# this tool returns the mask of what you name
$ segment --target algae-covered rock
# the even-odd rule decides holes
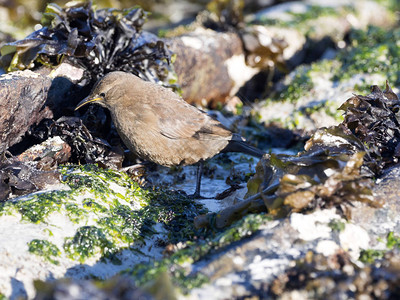
[[[336,125],[342,120],[341,112],[337,110],[341,103],[339,99],[350,98],[354,88],[361,92],[365,92],[372,84],[379,85],[388,78],[394,86],[398,86],[398,48],[395,42],[400,32],[396,29],[392,30],[387,28],[372,26],[373,23],[362,23],[367,29],[361,29],[357,26],[349,28],[349,44],[347,46],[345,41],[338,41],[336,45],[337,52],[332,50],[326,52],[322,59],[309,65],[305,64],[295,69],[277,85],[269,97],[258,104],[253,113],[256,119],[267,124],[279,124],[286,128],[304,129],[310,131],[314,130],[320,127]]]
[[[0,259],[1,277],[0,289],[4,295],[10,296],[13,290],[11,280],[17,280],[22,283],[23,288],[16,294],[27,293],[30,298],[34,297],[33,281],[39,279],[45,281],[49,276],[53,278],[70,277],[75,278],[94,277],[102,279],[109,278],[119,272],[140,262],[161,258],[163,249],[160,245],[189,237],[194,234],[193,219],[201,205],[176,194],[154,190],[145,190],[123,173],[110,170],[102,170],[93,165],[79,166],[65,166],[60,169],[63,176],[62,184],[58,187],[4,202],[0,206],[0,222],[3,229],[0,235],[0,251],[2,259]]]

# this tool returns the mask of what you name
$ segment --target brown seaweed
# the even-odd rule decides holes
[[[153,34],[143,31],[142,27],[146,20],[147,13],[139,7],[121,10],[115,9],[107,9],[93,10],[91,2],[69,2],[64,9],[55,4],[49,4],[46,9],[41,22],[44,27],[34,32],[24,39],[6,44],[1,49],[0,65],[6,70],[10,71],[27,68],[31,69],[41,65],[55,66],[65,59],[85,69],[90,82],[94,82],[108,72],[119,70],[133,73],[144,79],[156,82],[161,81],[166,87],[170,85],[168,76],[172,68],[170,62],[171,54],[163,42]]]
[[[248,190],[247,199],[242,200],[237,204],[218,213],[205,216],[199,216],[196,221],[196,226],[201,227],[212,225],[220,228],[228,225],[248,213],[261,212],[267,212],[272,216],[278,218],[287,216],[291,212],[306,212],[321,208],[335,207],[345,218],[350,219],[352,202],[356,201],[361,202],[373,207],[381,207],[383,203],[375,198],[372,191],[374,184],[373,179],[380,175],[383,170],[397,163],[400,153],[400,137],[399,114],[400,100],[386,82],[386,88],[383,92],[376,86],[371,87],[371,94],[366,96],[355,95],[346,101],[339,109],[345,110],[345,117],[343,122],[337,126],[318,129],[306,143],[304,151],[294,155],[282,155],[268,154],[264,156],[257,166],[256,173],[248,182]],[[264,205],[260,205],[260,199]]]
[[[346,131],[352,134],[365,144],[368,155],[366,165],[377,175],[381,174],[382,170],[394,164],[398,163],[400,155],[400,117],[399,113],[400,107],[400,101],[398,97],[392,90],[386,81],[386,89],[382,92],[378,86],[371,86],[372,91],[368,96],[355,95],[346,101],[339,109],[344,110],[344,120],[342,124]]]

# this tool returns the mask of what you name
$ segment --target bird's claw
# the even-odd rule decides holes
[[[197,200],[208,199],[214,199],[214,197],[205,197],[200,195],[200,193],[196,193],[196,192],[192,194],[187,196],[190,199],[194,199],[192,200],[199,199]]]

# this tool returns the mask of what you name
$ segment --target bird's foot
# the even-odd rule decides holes
[[[207,197],[201,196],[201,194],[197,192],[194,192],[196,193],[186,196],[190,199],[214,199],[213,197]]]

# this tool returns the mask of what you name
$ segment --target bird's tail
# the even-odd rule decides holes
[[[223,152],[238,152],[246,154],[248,154],[255,157],[260,158],[265,154],[265,152],[261,150],[250,145],[244,141],[242,140],[232,139],[229,143],[222,151]]]

